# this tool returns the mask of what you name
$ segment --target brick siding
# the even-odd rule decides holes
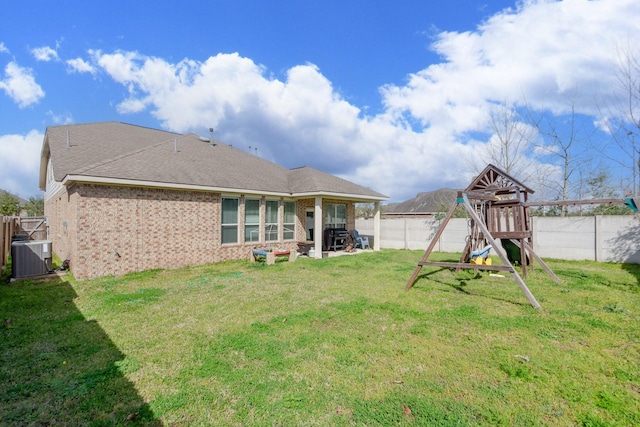
[[[77,184],[68,188],[64,187],[45,202],[45,214],[49,217],[50,231],[54,251],[61,259],[70,258],[73,273],[77,280],[111,275],[119,276],[127,273],[162,268],[172,268],[250,258],[252,249],[269,246],[284,250],[296,250],[298,241],[305,241],[306,207],[314,207],[314,199],[296,200],[296,239],[283,242],[283,207],[280,203],[279,241],[244,244],[244,197],[238,196],[241,202],[239,206],[238,244],[220,244],[221,193],[157,189],[136,187]],[[355,204],[337,200],[324,200],[323,203],[347,203],[348,229],[355,227]],[[264,236],[264,207],[265,197],[261,197],[261,236]]]

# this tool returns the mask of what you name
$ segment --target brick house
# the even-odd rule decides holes
[[[301,241],[315,247],[315,257],[322,257],[322,233],[312,232],[329,228],[355,228],[355,203],[374,203],[376,207],[376,234],[379,233],[380,202],[388,197],[367,188],[309,167],[287,169],[252,154],[217,141],[192,134],[180,134],[116,122],[48,126],[43,142],[40,170],[40,188],[45,191],[45,214],[49,220],[49,236],[53,243],[53,251],[62,259],[69,258],[74,277],[82,279],[160,268],[172,268],[248,258],[254,248],[270,247],[295,251]],[[379,239],[374,235],[374,250],[379,250]]]

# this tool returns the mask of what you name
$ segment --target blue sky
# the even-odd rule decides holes
[[[214,126],[216,138],[240,148],[258,147],[258,154],[287,167],[312,166],[385,193],[394,201],[403,201],[422,191],[465,187],[475,173],[485,165],[496,139],[489,124],[491,115],[506,105],[540,116],[561,126],[575,110],[590,140],[579,151],[583,176],[603,167],[621,187],[629,186],[630,174],[625,172],[627,155],[613,144],[611,130],[602,123],[619,123],[620,86],[617,77],[621,54],[640,46],[640,4],[634,0],[498,1],[452,0],[445,2],[409,1],[144,1],[44,2],[27,0],[20,2],[3,1],[0,22],[0,187],[23,197],[42,194],[38,188],[39,155],[46,126],[114,120],[186,133],[206,134]],[[554,197],[550,183],[560,176],[559,160],[541,133],[527,127],[530,137],[522,152],[519,173],[529,178],[544,176],[546,183],[526,182],[541,194]]]

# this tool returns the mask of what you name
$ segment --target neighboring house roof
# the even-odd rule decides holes
[[[180,134],[117,122],[105,122],[47,127],[41,155],[40,188],[45,189],[48,160],[50,156],[54,180],[61,183],[80,182],[92,182],[110,184],[146,185],[160,187],[229,192],[248,192],[256,194],[268,194],[297,197],[314,195],[341,197],[366,201],[388,199],[384,195],[351,182],[309,167],[303,167],[290,170],[257,156],[216,141],[210,142],[193,134]]]
[[[451,206],[455,201],[457,196],[457,190],[449,189],[444,188],[430,192],[423,192],[419,193],[413,198],[399,203],[386,205],[388,206],[384,213],[387,214],[430,214],[444,211],[448,211]]]

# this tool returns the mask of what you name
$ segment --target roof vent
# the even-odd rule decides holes
[[[214,129],[213,128],[209,128],[210,136],[209,138],[202,136],[199,137],[199,141],[200,140],[204,142],[209,143],[212,147],[216,145],[213,137],[213,133]]]
[[[214,129],[212,126],[210,129],[209,127],[210,135],[210,142],[212,146],[215,146],[214,138],[213,137]]]

